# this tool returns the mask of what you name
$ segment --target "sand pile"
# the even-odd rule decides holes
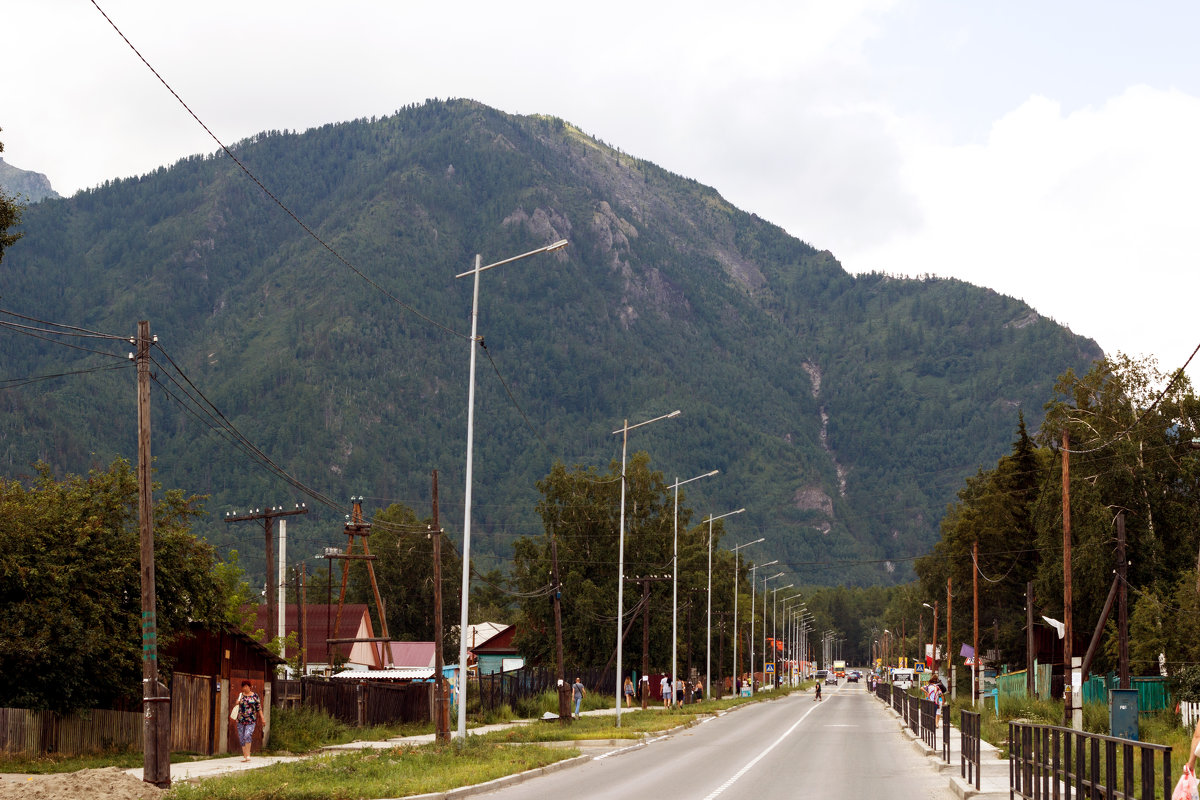
[[[166,792],[129,775],[117,766],[97,769],[80,770],[76,772],[23,777],[18,780],[13,776],[6,776],[6,780],[0,780],[0,800],[160,800]]]

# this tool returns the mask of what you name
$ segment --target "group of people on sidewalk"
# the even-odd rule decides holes
[[[671,675],[663,675],[659,682],[660,695],[665,709],[680,705],[687,701],[698,702],[703,699],[703,689],[700,682],[689,682],[681,679],[672,685]],[[632,677],[626,676],[623,686],[623,692],[626,707],[631,708],[635,706],[638,701],[634,697],[641,697],[640,693],[635,693]],[[650,677],[644,674],[640,679],[641,690],[649,698]]]

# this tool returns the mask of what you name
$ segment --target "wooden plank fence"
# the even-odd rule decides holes
[[[52,754],[72,756],[116,750],[141,748],[144,723],[141,712],[93,710],[63,716],[54,712],[0,708],[0,752],[16,755],[33,756]]]
[[[347,724],[361,727],[383,724],[411,722],[426,722],[432,719],[433,683],[392,684],[380,682],[304,677],[301,681],[301,706],[320,709]]]

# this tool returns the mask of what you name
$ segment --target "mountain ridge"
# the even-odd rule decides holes
[[[482,563],[503,567],[512,537],[539,533],[534,484],[554,462],[606,464],[619,454],[609,430],[682,406],[683,417],[640,431],[629,447],[651,451],[653,466],[683,478],[719,466],[726,477],[693,487],[706,506],[748,506],[744,528],[772,539],[763,552],[787,561],[804,581],[890,582],[906,574],[906,562],[936,542],[936,521],[964,477],[1006,451],[1021,407],[1034,425],[1056,375],[1100,357],[1098,346],[1039,316],[1022,302],[954,280],[847,274],[833,256],[726,202],[715,190],[613,149],[556,117],[514,117],[469,100],[414,105],[387,117],[326,125],[302,133],[267,131],[230,148],[314,231],[388,292],[455,333],[431,325],[357,279],[267,200],[224,155],[194,156],[140,177],[115,181],[27,209],[23,240],[7,253],[2,274],[13,311],[102,330],[132,330],[134,319],[151,319],[173,357],[212,401],[284,468],[333,497],[370,493],[370,501],[428,507],[428,470],[441,470],[443,514],[454,516],[462,499],[469,285],[452,277],[468,269],[476,251],[488,262],[568,237],[569,250],[483,274],[476,428],[476,518]],[[11,390],[0,398],[10,413],[0,427],[0,462],[11,475],[44,454],[57,470],[74,470],[133,449],[122,378],[104,376]],[[269,502],[285,488],[210,442],[204,428],[164,395],[165,409],[154,430],[160,481],[210,495],[213,512]],[[0,340],[0,371],[10,376],[87,359],[9,335]],[[340,544],[337,512],[324,512],[299,539],[307,545]],[[255,547],[212,520],[201,530],[221,546]]]

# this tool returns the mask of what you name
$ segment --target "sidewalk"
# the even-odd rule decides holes
[[[976,790],[973,782],[969,783],[962,768],[961,736],[959,728],[951,725],[949,763],[942,759],[942,728],[938,727],[937,750],[932,749],[905,724],[899,713],[889,705],[877,700],[883,709],[895,719],[903,734],[909,738],[917,752],[926,757],[930,766],[948,777],[951,788],[959,798],[978,800],[1008,800],[1010,793],[1009,760],[999,758],[999,750],[987,741],[980,741],[980,788]]]
[[[305,760],[309,755],[294,756],[252,755],[249,762],[242,761],[241,755],[236,753],[222,758],[215,758],[189,762],[176,762],[171,765],[171,781],[185,780],[195,780],[266,767],[274,764]],[[318,752],[356,751],[366,749],[387,749],[402,746],[417,746],[432,743],[435,739],[434,733],[403,737],[396,737],[384,740],[358,740],[344,744],[332,745],[322,748]],[[612,750],[638,743],[642,740],[589,740],[582,744],[575,742],[553,742],[550,746],[581,746],[591,750],[603,749]],[[542,723],[542,720],[521,719],[508,722],[469,728],[466,735],[479,735],[523,725]],[[581,712],[580,716],[594,716],[615,715],[615,708],[610,707]],[[143,775],[143,767],[125,769],[126,774],[141,779]],[[641,710],[637,706],[623,711]],[[650,709],[662,707],[651,704]],[[457,730],[452,730],[452,736],[456,736]]]

